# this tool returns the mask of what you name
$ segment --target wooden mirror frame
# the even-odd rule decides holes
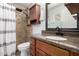
[[[62,31],[65,32],[79,32],[79,19],[78,21],[79,17],[79,13],[78,12],[77,21],[77,28],[62,28]],[[56,29],[54,28],[48,28],[48,5],[51,3],[46,3],[46,30],[49,31],[56,31]]]

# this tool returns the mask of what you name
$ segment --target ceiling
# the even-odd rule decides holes
[[[22,9],[20,10],[27,8],[27,7],[30,8],[36,3],[7,3],[9,4],[13,4],[16,8]],[[46,3],[37,3],[37,4],[41,6],[41,8],[44,8],[45,4]]]
[[[33,3],[12,3],[15,7],[20,9],[24,9],[28,7],[29,8],[35,4]]]

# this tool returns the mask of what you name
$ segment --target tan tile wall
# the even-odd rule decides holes
[[[32,26],[27,26],[27,24],[26,20],[27,20],[26,16],[21,13],[16,11],[16,20],[17,18],[16,23],[16,43],[17,45],[24,42],[26,42],[30,39],[28,37],[30,36],[32,32],[31,33],[32,29]]]

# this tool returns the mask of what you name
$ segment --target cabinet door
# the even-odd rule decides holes
[[[30,8],[30,15],[31,21],[35,21],[35,23],[38,23],[40,19],[40,6],[37,4],[36,4]]]
[[[35,39],[31,39],[30,43],[32,43],[30,44],[35,46]]]
[[[37,47],[36,52],[36,56],[47,56],[47,54],[39,49]]]
[[[36,5],[36,18],[38,23],[40,20],[40,12],[41,14],[40,10],[40,6],[38,5]]]
[[[36,48],[38,48],[43,51],[49,55],[54,56],[69,56],[69,51],[64,50],[54,46],[43,42],[42,41],[36,40]]]
[[[79,53],[71,52],[70,51],[70,56],[79,56]]]
[[[35,56],[36,52],[35,51],[35,45],[36,47],[35,42],[35,40],[33,39],[31,39],[30,51],[31,55],[34,56]]]
[[[36,46],[32,45],[31,46],[30,52],[32,56],[35,56],[36,51],[35,53],[35,47]]]
[[[36,4],[30,8],[30,16],[31,14],[30,18],[31,16],[31,20],[35,20],[36,18]]]

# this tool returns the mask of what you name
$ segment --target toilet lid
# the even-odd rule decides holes
[[[30,42],[25,42],[27,43],[23,43],[19,45],[17,46],[19,47],[28,47],[30,44]]]

